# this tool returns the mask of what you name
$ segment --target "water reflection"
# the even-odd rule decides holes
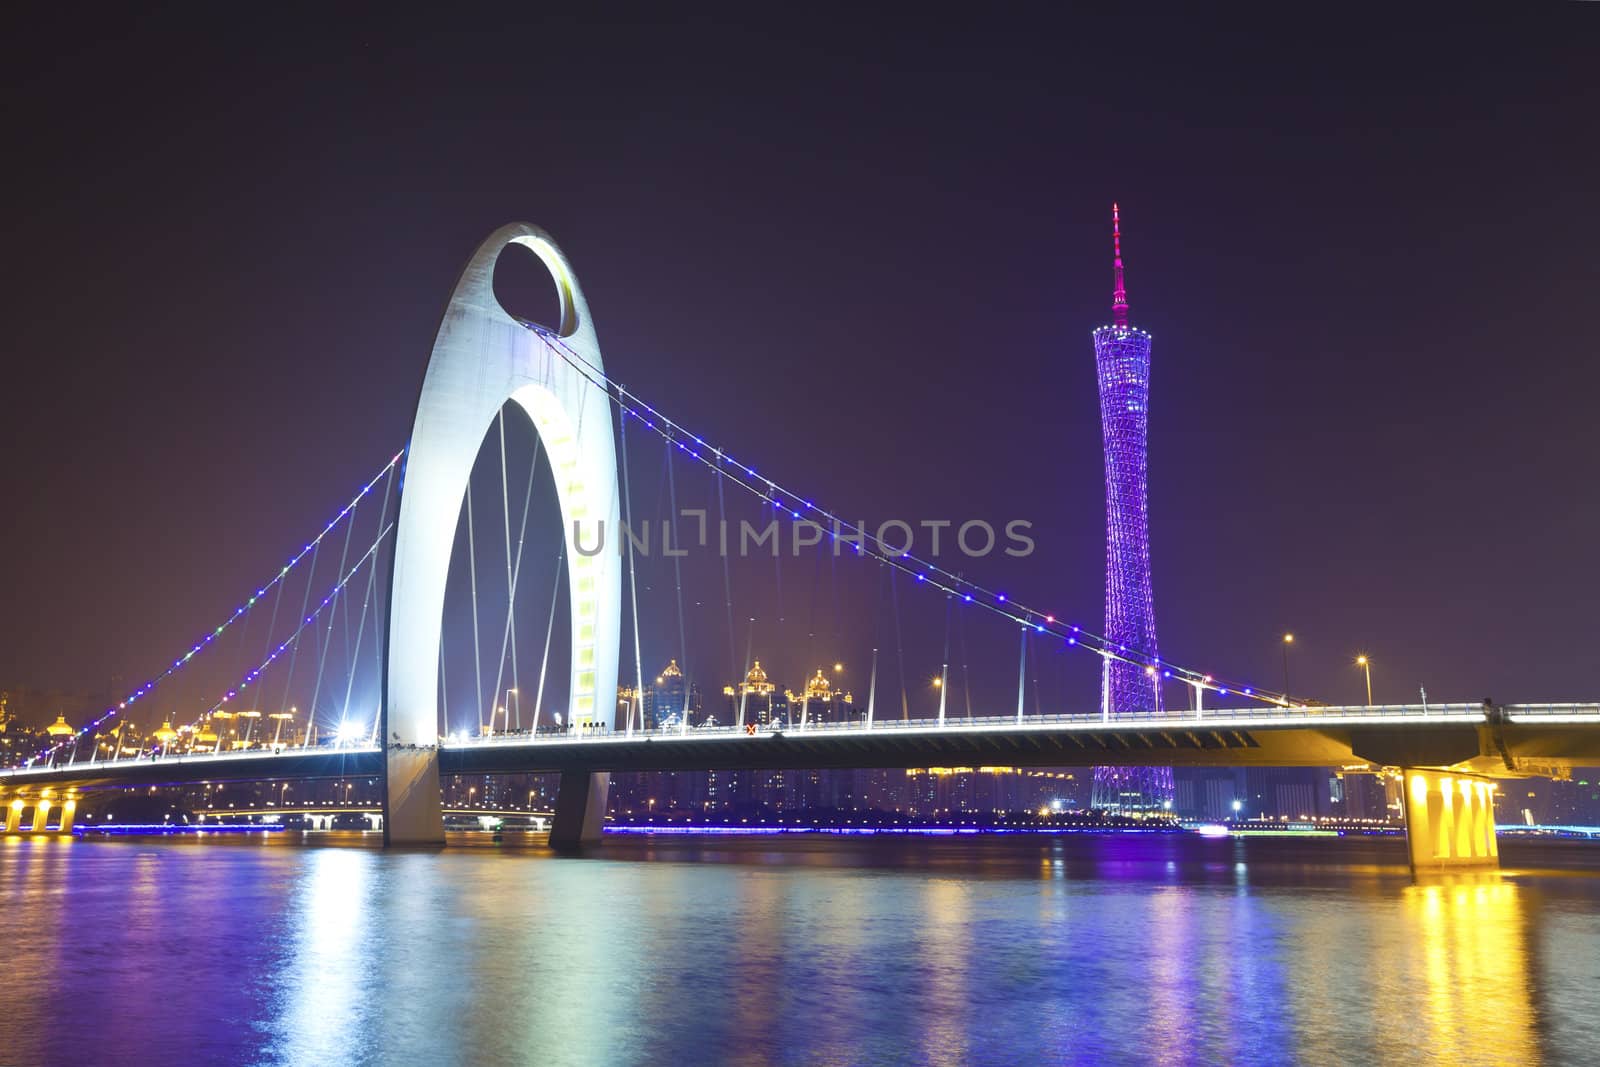
[[[8,1010],[0,1015],[0,1061],[73,1063],[111,1041],[128,1062],[537,1062],[619,1063],[1420,1062],[1480,1063],[1584,1060],[1600,1038],[1600,877],[1523,870],[1471,880],[1411,885],[1400,842],[1249,842],[1117,837],[1021,841],[626,841],[584,861],[489,847],[392,854],[371,849],[11,840],[0,842],[0,942],[8,946]]]
[[[302,874],[279,916],[287,931],[287,950],[281,963],[282,986],[275,997],[280,1014],[269,1026],[278,1056],[291,1063],[337,1062],[345,1052],[347,1035],[370,1029],[374,999],[381,994],[373,984],[371,970],[379,963],[368,942],[369,924],[375,905],[371,891],[373,853],[331,848],[307,851]]]
[[[1426,1030],[1426,1042],[1434,1054],[1452,1062],[1480,1061],[1494,1050],[1515,1050],[1533,1060],[1539,1050],[1535,1007],[1529,1000],[1530,978],[1525,941],[1524,895],[1516,885],[1497,874],[1408,888],[1403,894],[1406,915],[1417,938],[1414,949],[1397,960],[1403,981],[1426,991],[1417,1018]]]

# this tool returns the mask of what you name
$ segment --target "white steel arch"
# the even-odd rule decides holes
[[[493,419],[509,399],[528,413],[550,458],[563,522],[571,607],[571,704],[568,717],[577,730],[612,721],[615,711],[621,604],[621,559],[615,550],[594,552],[600,522],[610,538],[618,532],[618,477],[609,398],[603,390],[501,307],[493,292],[493,266],[504,248],[516,243],[533,251],[550,271],[561,305],[560,337],[578,357],[599,371],[604,365],[582,290],[564,255],[544,230],[515,222],[499,229],[479,246],[460,277],[440,325],[421,390],[404,466],[393,554],[384,671],[385,841],[396,845],[443,842],[438,755],[439,740],[438,667],[445,590],[459,515],[472,466]],[[606,776],[595,775],[586,782],[579,826],[566,827],[570,839],[597,837],[605,806]],[[576,550],[574,524],[580,524],[588,555]]]

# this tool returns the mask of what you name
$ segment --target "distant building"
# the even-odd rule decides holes
[[[735,686],[724,686],[725,722],[732,724],[754,724],[759,727],[786,723],[788,716],[788,694],[780,692],[769,679],[759,660],[755,660],[744,681]]]
[[[689,684],[676,660],[672,659],[647,690],[643,700],[644,720],[649,728],[660,729],[682,725],[686,715],[690,726],[698,725],[703,715],[703,705],[698,685]]]
[[[1245,793],[1240,814],[1243,818],[1266,817],[1295,819],[1334,815],[1334,773],[1327,768],[1266,767],[1245,770]]]
[[[801,692],[786,692],[791,725],[848,722],[855,716],[852,693],[846,691],[834,691],[820,666]]]
[[[1532,778],[1502,781],[1496,795],[1496,818],[1497,822],[1527,825],[1600,825],[1600,779],[1594,768],[1573,768],[1571,779]]]

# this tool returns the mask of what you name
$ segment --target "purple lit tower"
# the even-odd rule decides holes
[[[1133,660],[1157,661],[1159,655],[1153,606],[1147,514],[1147,436],[1151,335],[1130,325],[1120,246],[1119,207],[1113,205],[1114,278],[1113,324],[1093,330],[1099,387],[1106,476],[1107,562],[1104,635],[1113,645],[1125,647]],[[1104,809],[1158,810],[1169,805],[1175,795],[1171,767],[1095,767],[1091,805]],[[1111,716],[1120,712],[1162,710],[1159,677],[1138,662],[1124,662],[1106,657],[1102,664],[1102,713]]]

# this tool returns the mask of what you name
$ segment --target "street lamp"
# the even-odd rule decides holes
[[[1368,656],[1364,654],[1359,654],[1355,661],[1356,665],[1362,668],[1365,673],[1367,705],[1369,706],[1373,705],[1370,669],[1370,660]]]
[[[1282,642],[1283,656],[1284,690],[1283,695],[1287,701],[1289,695],[1289,662],[1288,655],[1290,646],[1294,643],[1294,635],[1290,633],[1284,633]]]

